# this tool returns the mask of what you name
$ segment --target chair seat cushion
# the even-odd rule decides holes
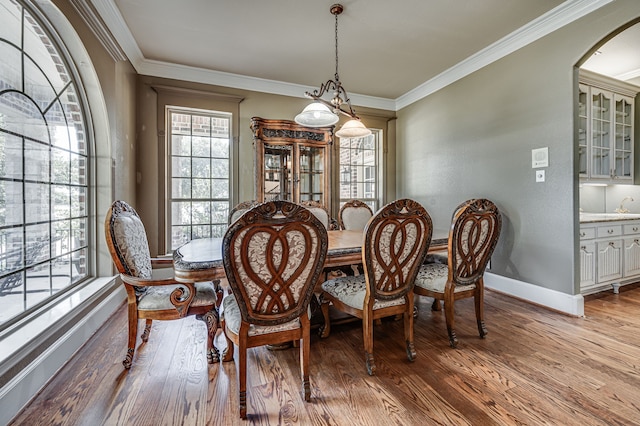
[[[322,289],[327,293],[350,307],[362,310],[364,306],[364,300],[366,292],[366,282],[365,275],[360,275],[356,276],[348,276],[340,277],[327,281],[322,284]],[[373,306],[373,310],[404,304],[405,300],[403,297],[390,300],[380,300],[376,299]]]
[[[415,287],[419,287],[429,291],[444,293],[446,283],[448,279],[448,265],[439,263],[430,263],[421,265],[415,281]],[[463,286],[456,285],[454,288],[454,292],[463,291],[475,288],[475,284],[472,284]]]
[[[146,292],[139,296],[138,305],[138,310],[149,311],[175,309],[175,307],[170,300],[170,295],[172,291],[176,289],[180,285],[167,285],[165,286],[150,286],[146,288]],[[195,283],[196,293],[189,307],[197,307],[209,305],[215,305],[216,301],[216,293],[212,282]]]
[[[237,335],[238,333],[242,319],[240,310],[235,296],[232,294],[225,297],[222,302],[222,311],[221,316],[224,320],[227,328]],[[302,327],[298,318],[297,318],[293,320],[282,324],[270,326],[255,325],[251,324],[249,328],[249,336],[267,334],[296,329]]]

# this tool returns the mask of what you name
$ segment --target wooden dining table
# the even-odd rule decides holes
[[[175,250],[173,255],[174,277],[179,282],[200,282],[226,278],[222,260],[222,238],[203,238],[192,240]],[[332,230],[327,232],[328,236],[328,249],[325,264],[325,269],[362,263],[362,256],[363,232],[359,230]],[[442,230],[434,229],[431,243],[429,247],[429,252],[446,250],[447,246],[448,230]]]

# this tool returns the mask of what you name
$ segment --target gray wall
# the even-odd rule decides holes
[[[579,261],[577,254],[576,229],[578,225],[578,182],[575,161],[577,151],[574,135],[574,113],[576,78],[575,64],[595,45],[612,31],[640,15],[638,0],[618,0],[433,94],[399,111],[397,123],[397,195],[414,198],[424,204],[432,216],[435,228],[448,225],[453,208],[467,198],[486,197],[492,199],[504,214],[502,234],[491,264],[493,273],[568,294],[578,294],[577,270]],[[549,167],[545,168],[546,182],[536,184],[531,162],[531,149],[549,147]]]

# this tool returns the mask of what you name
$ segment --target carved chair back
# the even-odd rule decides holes
[[[250,200],[248,201],[244,201],[238,204],[230,211],[228,221],[229,226],[236,220],[244,213],[251,208],[259,204],[259,202],[255,200]]]
[[[306,200],[299,203],[308,209],[312,212],[314,216],[316,216],[325,227],[325,229],[329,230],[331,221],[330,216],[326,208],[322,204],[317,201],[311,200]]]
[[[488,199],[472,199],[458,207],[454,214],[453,223],[449,237],[448,253],[449,265],[449,281],[458,285],[467,285],[475,283],[483,276],[486,267],[496,245],[500,234],[502,221],[498,208]]]
[[[369,220],[373,215],[371,208],[365,203],[359,200],[350,200],[341,207],[338,217],[340,228],[346,230],[363,230]]]
[[[418,202],[408,199],[401,199],[388,204],[374,215],[365,228],[365,241],[363,249],[363,258],[367,283],[367,294],[371,304],[374,299],[386,300],[395,299],[403,296],[413,288],[413,284],[419,268],[424,261],[432,236],[432,221],[428,213]]]
[[[326,227],[307,209],[288,201],[271,201],[253,207],[231,225],[223,238],[223,261],[227,279],[240,308],[242,320],[251,324],[270,326],[280,324],[293,320],[305,312],[313,294],[313,289],[321,274],[326,256],[328,244]]]
[[[144,226],[136,210],[124,201],[118,200],[113,203],[107,214],[105,221],[105,233],[107,245],[115,265],[119,273],[139,278],[150,279],[152,275],[152,265],[148,242]]]

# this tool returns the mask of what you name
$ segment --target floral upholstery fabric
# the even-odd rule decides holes
[[[138,310],[145,311],[175,309],[175,307],[171,302],[169,297],[172,291],[176,289],[180,285],[168,285],[166,286],[151,286],[147,287],[147,291],[139,297],[138,304]],[[212,282],[195,283],[196,293],[189,307],[195,307],[207,305],[215,305],[216,299],[216,294]],[[183,285],[182,287],[186,289]]]
[[[422,264],[415,280],[415,286],[423,288],[435,292],[444,293],[445,288],[448,278],[448,268],[447,264],[435,263]],[[466,290],[471,288],[475,288],[475,284],[465,285],[466,286],[456,285],[454,288],[454,292]]]
[[[141,278],[149,279],[152,275],[151,257],[149,252],[148,243],[144,226],[140,218],[128,212],[122,212],[113,222],[112,231],[113,229],[115,243],[123,263],[128,270],[129,275]]]
[[[420,242],[417,232],[425,230],[419,229],[416,223],[409,223],[403,226],[406,233],[403,238],[401,231],[396,233],[398,224],[395,221],[390,223],[386,223],[383,229],[374,231],[380,233],[379,244],[375,247],[371,247],[371,252],[378,254],[372,257],[371,262],[373,267],[374,277],[378,289],[384,287],[388,289],[395,288],[401,285],[400,281],[392,285],[383,281],[391,279],[396,280],[401,280],[409,275],[409,271],[414,264],[417,257],[420,253],[415,248]],[[398,269],[398,265],[400,270],[392,275],[388,274],[389,269]],[[375,240],[371,242],[375,245]],[[382,284],[377,284],[382,280]]]
[[[233,333],[238,334],[242,319],[240,310],[236,298],[232,295],[228,295],[223,299],[222,306],[222,313],[221,318],[225,321],[226,325]],[[300,328],[300,320],[297,318],[293,320],[282,324],[264,326],[251,324],[249,327],[248,335],[251,336],[266,334],[295,329]]]
[[[343,210],[341,214],[341,219],[345,230],[363,230],[371,217],[372,217],[372,213],[369,209],[361,207],[350,207]]]
[[[364,274],[357,276],[349,276],[341,277],[326,281],[322,285],[323,290],[342,302],[351,307],[362,310],[364,306],[364,302],[366,291],[366,282]],[[373,307],[374,310],[392,306],[400,305],[404,304],[404,298],[400,297],[395,299],[387,300],[381,300],[375,299]]]
[[[292,307],[288,295],[292,296],[293,303],[298,303],[301,297],[305,282],[313,271],[313,262],[305,261],[309,257],[314,258],[319,248],[319,241],[315,232],[311,229],[311,237],[308,245],[302,232],[295,230],[278,229],[279,235],[264,231],[255,231],[250,228],[245,228],[235,241],[235,246],[232,251],[237,271],[237,281],[243,285],[249,298],[247,302],[251,311],[259,313],[268,313],[285,312]],[[242,246],[248,238],[248,252],[244,258]],[[286,291],[282,284],[290,281],[294,279]],[[286,258],[286,265],[282,262]],[[283,253],[286,247],[287,253]]]

